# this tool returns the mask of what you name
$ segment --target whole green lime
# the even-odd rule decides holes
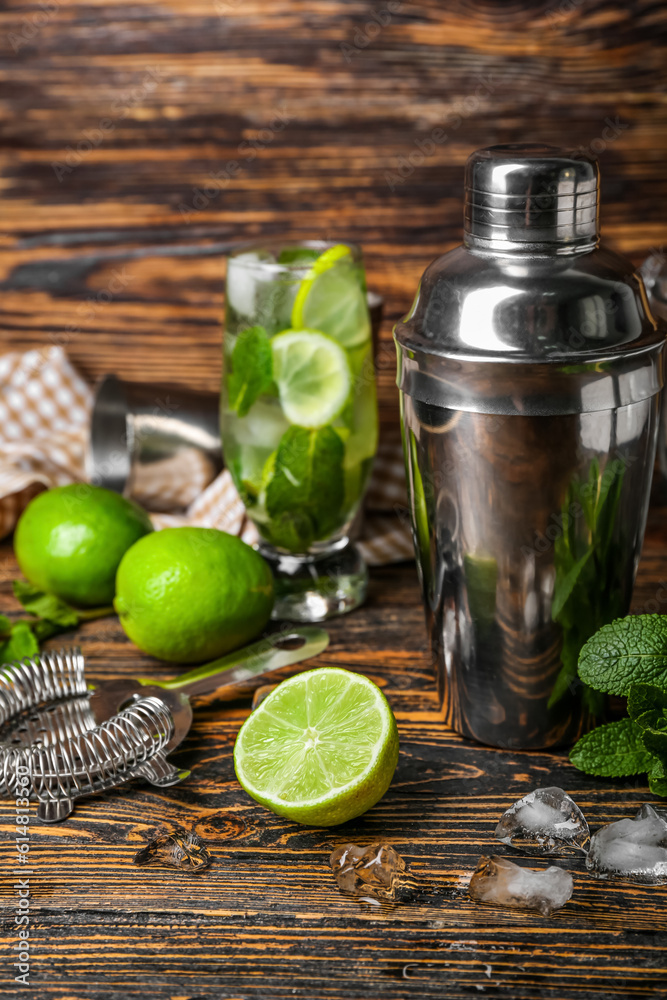
[[[39,494],[30,502],[18,521],[14,537],[14,551],[21,571],[31,583],[76,605],[93,607],[111,604],[114,596],[116,571],[123,555],[137,540],[153,530],[148,514],[138,505],[116,493],[100,487],[79,483],[51,489]]]
[[[252,639],[260,632],[270,618],[274,600],[273,579],[269,566],[261,556],[239,538],[215,529],[192,527],[164,529],[141,539],[125,554],[118,569],[114,605],[127,636],[142,650],[160,659],[183,663],[195,663],[214,659]]]

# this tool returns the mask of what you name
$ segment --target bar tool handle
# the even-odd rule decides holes
[[[141,678],[140,682],[145,685],[158,686],[164,689],[181,691],[190,697],[212,693],[220,688],[233,686],[315,656],[322,652],[329,645],[329,635],[324,629],[308,625],[293,627],[269,636],[255,643],[196,668],[172,680],[157,683],[151,679]],[[299,642],[299,646],[290,645]]]

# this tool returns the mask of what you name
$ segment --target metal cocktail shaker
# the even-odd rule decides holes
[[[598,244],[598,164],[550,146],[494,146],[471,155],[466,168],[464,244],[434,261],[425,271],[412,310],[395,328],[404,443],[416,554],[446,722],[463,735],[500,747],[542,748],[574,741],[601,708],[598,695],[583,686],[575,674],[580,646],[598,627],[628,611],[644,531],[657,432],[663,340],[649,312],[642,283],[630,262]]]

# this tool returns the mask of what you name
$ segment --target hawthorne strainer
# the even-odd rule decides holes
[[[120,679],[90,684],[85,679],[85,658],[77,647],[45,653],[0,667],[0,795],[17,796],[27,786],[38,801],[37,817],[46,823],[64,820],[73,809],[75,799],[109,790],[138,777],[160,787],[172,786],[190,774],[168,762],[166,755],[181,743],[190,728],[193,712],[188,698],[220,691],[314,656],[325,650],[329,640],[327,632],[315,626],[299,626],[276,634],[164,683],[146,679]]]

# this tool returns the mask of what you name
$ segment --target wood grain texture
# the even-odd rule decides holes
[[[598,150],[603,178],[603,227],[607,240],[638,262],[665,241],[667,124],[666,9],[662,0],[537,0],[425,0],[415,3],[356,0],[110,0],[48,0],[32,3],[7,0],[0,10],[0,350],[61,344],[91,380],[109,371],[136,381],[174,381],[215,390],[219,380],[224,250],[242,240],[274,235],[356,239],[365,249],[370,284],[387,298],[378,366],[384,427],[397,422],[391,324],[408,308],[425,264],[460,240],[463,163],[471,150],[485,144],[536,139]],[[401,755],[394,783],[382,802],[362,819],[333,831],[298,828],[254,805],[235,783],[230,752],[249,700],[203,702],[176,761],[194,771],[191,780],[163,792],[143,784],[81,803],[66,824],[33,828],[35,950],[32,983],[44,1000],[167,998],[171,1000],[364,1000],[495,995],[518,1000],[588,1000],[667,996],[667,889],[592,880],[575,864],[575,898],[551,919],[471,905],[465,885],[504,808],[535,784],[559,783],[573,793],[595,826],[630,814],[651,797],[641,782],[605,782],[574,772],[564,754],[503,753],[467,743],[444,728],[437,705],[414,566],[376,570],[366,608],[331,623],[332,645],[316,662],[360,669],[383,687],[399,720]],[[329,850],[345,839],[390,840],[436,889],[428,903],[369,912],[338,894],[327,866]],[[133,866],[130,859],[157,823],[168,820],[197,823],[215,858],[211,869],[199,876]],[[87,623],[78,634],[95,678],[169,673],[169,668],[139,655],[113,620]],[[667,607],[664,511],[654,516],[635,593],[635,611]],[[13,943],[11,880],[2,881],[2,983],[6,996],[16,996],[6,958]],[[10,581],[16,570],[10,549],[0,547],[0,610],[16,616]],[[11,862],[13,826],[9,803],[0,808],[3,872]],[[429,146],[433,128],[446,130],[447,139]]]
[[[219,381],[224,250],[237,241],[271,235],[356,239],[365,248],[370,285],[387,297],[380,362],[380,400],[385,423],[397,421],[391,324],[408,309],[425,264],[460,240],[463,163],[479,145],[535,139],[598,150],[603,174],[603,226],[607,240],[639,261],[665,240],[665,218],[655,207],[667,201],[667,62],[664,58],[667,10],[661,0],[614,2],[606,0],[465,0],[367,3],[360,0],[146,0],[142,3],[46,0],[43,6],[8,0],[0,13],[0,119],[4,141],[0,157],[0,338],[7,348],[62,343],[90,379],[109,371],[134,380],[173,380],[214,389]],[[432,143],[433,128],[443,128],[448,138]]]
[[[621,1000],[667,996],[667,888],[593,879],[578,860],[558,861],[574,873],[573,900],[551,918],[471,903],[467,883],[481,852],[511,853],[492,840],[496,822],[505,807],[536,785],[559,784],[573,794],[593,827],[633,814],[645,800],[660,805],[640,779],[614,782],[584,776],[569,765],[566,754],[501,752],[465,741],[444,727],[437,704],[413,565],[374,570],[368,603],[362,610],[328,623],[333,642],[314,665],[335,664],[362,671],[382,686],[398,718],[402,750],[395,778],[385,798],[363,818],[334,829],[308,829],[279,818],[252,802],[235,782],[231,753],[236,732],[249,710],[250,688],[234,702],[221,703],[214,696],[199,702],[191,732],[173,760],[193,771],[192,778],[166,791],[140,784],[80,802],[65,824],[31,827],[34,956],[31,981],[45,1000],[96,1000],[147,996],[179,1000],[285,1000],[295,996],[315,1000],[462,998],[482,992],[524,1000]],[[431,891],[421,903],[370,910],[339,894],[327,863],[332,848],[348,840],[369,843],[378,839],[394,844]],[[132,865],[133,855],[160,822],[194,823],[213,854],[213,867],[198,875]],[[127,642],[115,618],[85,624],[76,635],[90,661],[90,677],[173,675],[173,668],[141,655]],[[653,511],[636,591],[635,611],[660,590],[666,572],[667,511]],[[21,615],[10,589],[16,567],[7,544],[0,553],[0,612]],[[3,916],[0,954],[7,955],[13,942],[11,879],[2,883]],[[5,871],[10,870],[13,832],[11,802],[0,802],[0,834]],[[5,962],[0,977],[12,996]],[[518,860],[539,867],[540,861],[517,855]]]

